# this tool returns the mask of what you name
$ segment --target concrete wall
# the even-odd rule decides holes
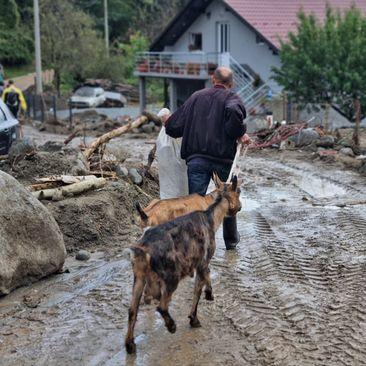
[[[278,55],[274,55],[267,44],[258,44],[256,40],[256,34],[250,29],[235,15],[229,11],[221,1],[217,0],[210,5],[206,10],[179,39],[174,46],[166,47],[165,51],[180,52],[188,52],[188,47],[190,43],[190,33],[202,33],[202,52],[217,52],[217,47],[216,30],[217,22],[228,22],[230,25],[230,54],[241,64],[248,64],[264,81],[268,83],[275,93],[279,92],[281,89],[274,81],[270,80],[272,66],[280,66],[280,59]]]

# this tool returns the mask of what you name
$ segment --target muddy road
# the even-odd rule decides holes
[[[29,287],[20,289],[0,301],[0,365],[282,365],[366,365],[366,309],[364,304],[366,292],[366,204],[354,204],[366,199],[365,179],[354,173],[323,165],[298,160],[289,153],[270,152],[250,153],[243,163],[243,210],[239,216],[241,242],[237,251],[225,252],[221,231],[217,236],[217,250],[211,266],[215,299],[213,303],[201,300],[198,312],[203,328],[190,329],[187,318],[193,294],[193,280],[188,279],[182,282],[173,299],[171,311],[177,322],[177,332],[173,335],[167,332],[154,305],[142,305],[137,324],[136,333],[137,356],[126,356],[123,343],[126,327],[132,279],[130,265],[122,250],[131,243],[122,241],[116,255],[110,256],[101,251],[93,253],[91,260],[85,263],[69,258],[65,266],[69,272],[49,278]]]

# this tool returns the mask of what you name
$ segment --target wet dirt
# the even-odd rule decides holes
[[[69,271],[16,291],[0,300],[0,365],[290,365],[364,365],[366,361],[366,311],[364,307],[366,264],[366,205],[336,207],[337,203],[366,199],[365,178],[354,172],[341,170],[335,166],[301,160],[297,155],[287,152],[281,153],[270,151],[250,153],[242,164],[242,191],[243,209],[239,216],[240,245],[236,251],[225,252],[221,231],[217,235],[217,248],[211,267],[215,302],[202,299],[198,311],[202,328],[190,329],[187,318],[193,294],[193,281],[189,279],[182,282],[174,296],[170,311],[177,322],[177,333],[168,333],[154,305],[141,305],[136,331],[137,356],[127,356],[123,346],[132,282],[132,273],[129,261],[122,251],[131,243],[121,238],[118,249],[112,254],[96,250],[88,262],[79,262],[69,257],[65,266]]]

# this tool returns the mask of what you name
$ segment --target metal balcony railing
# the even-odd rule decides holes
[[[218,53],[206,53],[197,51],[199,52],[146,52],[137,54],[135,74],[137,75],[156,76],[169,76],[206,79],[212,74],[218,65],[219,55]]]

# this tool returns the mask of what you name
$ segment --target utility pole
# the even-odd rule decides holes
[[[41,52],[40,29],[39,6],[39,0],[34,0],[34,25],[35,47],[36,69],[36,93],[38,94],[42,94],[43,92],[42,81],[42,75]]]
[[[104,0],[104,18],[105,36],[106,50],[108,57],[109,55],[109,32],[108,15],[108,0]]]

